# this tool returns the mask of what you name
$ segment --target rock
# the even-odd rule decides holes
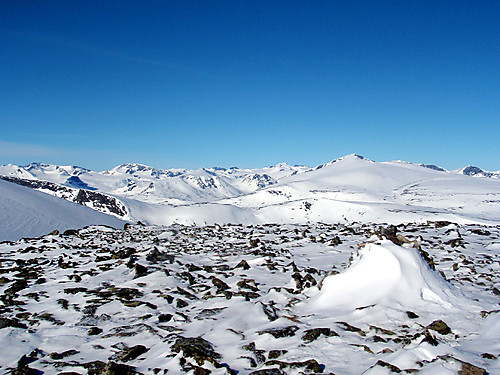
[[[171,264],[175,261],[175,256],[159,251],[155,246],[146,256],[146,260],[152,263],[155,263],[167,261]]]
[[[226,284],[226,283],[219,279],[215,277],[213,277],[212,280],[212,284],[217,287],[218,291],[227,290],[231,288]]]
[[[172,352],[177,353],[182,351],[184,356],[192,358],[201,366],[207,361],[213,364],[217,367],[218,363],[217,361],[223,357],[214,351],[212,344],[206,340],[200,337],[189,338],[185,338],[179,337],[171,348]]]
[[[424,332],[424,339],[420,342],[426,342],[433,346],[438,346],[439,344],[439,343],[430,333],[427,329]]]
[[[171,314],[160,314],[158,317],[158,322],[160,323],[164,323],[168,322],[172,319],[173,315]]]
[[[136,264],[135,266],[135,270],[136,274],[134,278],[139,278],[147,275],[148,273],[148,268],[140,264]]]
[[[63,233],[64,236],[74,236],[78,235],[79,231],[75,229],[67,229],[69,230],[65,230]]]
[[[272,368],[268,369],[263,369],[251,372],[249,375],[286,375],[284,372],[279,369],[275,368]]]
[[[96,327],[92,327],[88,330],[87,334],[91,336],[94,335],[98,335],[104,331],[100,328]]]
[[[263,310],[266,315],[270,321],[274,321],[278,319],[279,318],[278,311],[274,306],[274,305],[271,300],[271,302],[269,304],[265,304],[261,302],[260,301]]]
[[[452,333],[451,329],[448,326],[444,321],[440,320],[437,320],[433,322],[426,327],[428,329],[433,330],[443,335],[446,335]]]
[[[250,248],[256,248],[260,242],[261,241],[257,238],[258,239],[251,239],[250,242]]]
[[[308,343],[309,343],[317,339],[322,335],[329,337],[332,336],[338,336],[338,334],[328,328],[313,328],[315,329],[310,329],[305,331],[304,335],[302,336],[302,340]]]
[[[289,351],[285,350],[271,350],[270,352],[269,350],[268,358],[270,359],[274,359],[278,358],[283,355],[287,353]]]
[[[294,336],[296,331],[300,328],[296,326],[286,326],[288,327],[280,328],[274,328],[263,330],[257,333],[261,335],[267,333],[272,335],[273,337],[277,338],[290,337]]]
[[[498,359],[497,356],[494,355],[489,353],[483,353],[481,356],[486,359],[496,360]]]
[[[99,375],[104,373],[106,367],[106,363],[98,360],[96,361],[88,362],[83,364],[83,368],[87,369],[88,375]]]
[[[279,365],[280,369],[287,368],[304,368],[307,372],[322,373],[325,367],[321,365],[314,359],[310,359],[305,361],[299,362],[285,362],[276,360],[272,360],[265,363],[265,365],[271,366],[274,365]]]
[[[63,358],[62,354],[61,354],[57,352],[53,352],[49,354],[49,357],[54,360],[56,360],[63,359]]]
[[[244,260],[240,261],[235,267],[236,268],[241,268],[245,270],[247,270],[251,268],[249,264]]]
[[[487,373],[485,369],[481,368],[478,367],[469,363],[462,362],[462,366],[461,370],[459,370],[458,374],[461,375],[487,375]]]
[[[339,237],[340,236],[335,236],[330,242],[330,246],[336,246],[342,243],[342,242]]]
[[[337,324],[339,324],[343,326],[345,330],[358,333],[358,334],[362,336],[366,336],[366,334],[364,331],[357,327],[351,325],[345,322],[337,322]]]
[[[27,329],[28,327],[23,323],[22,323],[17,319],[13,319],[0,317],[0,329],[10,327],[14,328],[18,328]]]
[[[143,345],[135,345],[135,346],[128,348],[124,349],[121,353],[117,358],[121,361],[126,362],[135,359],[141,355],[147,352],[148,350],[150,350]]]
[[[134,367],[127,365],[123,364],[119,364],[112,361],[109,361],[106,366],[103,373],[107,375],[133,375],[138,374]]]
[[[401,373],[401,369],[400,369],[394,365],[391,364],[381,360],[378,360],[375,366],[379,366],[388,368],[391,372],[400,373]]]

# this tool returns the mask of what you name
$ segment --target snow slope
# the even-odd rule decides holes
[[[9,240],[16,240],[22,237],[34,237],[46,234],[54,230],[62,231],[72,228],[79,228],[89,225],[103,224],[118,228],[124,225],[124,221],[77,204],[39,192],[29,188],[5,181],[0,180],[0,241]]]
[[[70,187],[96,191],[116,198],[126,205],[127,219],[154,224],[184,223],[201,225],[214,222],[253,223],[293,223],[350,221],[398,223],[431,220],[446,220],[462,223],[497,223],[500,219],[500,180],[492,174],[477,174],[472,177],[462,171],[450,171],[431,165],[419,165],[401,161],[377,162],[352,154],[313,168],[284,164],[258,169],[220,168],[204,168],[197,170],[174,169],[162,170],[139,164],[123,164],[108,171],[96,172],[79,167],[33,163],[27,166],[8,165],[0,167],[0,175],[31,179],[45,180]]]

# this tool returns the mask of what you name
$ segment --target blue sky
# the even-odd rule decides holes
[[[0,103],[0,164],[39,161],[60,164],[74,164],[98,170],[107,169],[124,162],[139,162],[160,168],[225,166],[260,167],[281,162],[313,166],[353,152],[378,161],[400,159],[414,162],[435,163],[451,170],[471,163],[489,170],[500,170],[500,22],[500,2],[496,1],[177,1],[39,1],[7,0],[0,3]]]

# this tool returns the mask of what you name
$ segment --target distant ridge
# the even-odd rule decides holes
[[[155,224],[178,224],[246,223],[294,223],[351,221],[400,223],[412,221],[433,220],[494,224],[500,222],[500,172],[486,172],[478,167],[469,166],[452,172],[433,164],[418,164],[402,161],[377,162],[356,154],[350,154],[313,167],[297,166],[281,163],[272,166],[252,169],[212,167],[195,170],[183,169],[160,169],[137,163],[125,163],[106,171],[97,172],[77,166],[61,166],[42,163],[31,163],[25,166],[10,165],[0,166],[0,176],[16,179],[21,183],[43,192],[91,207],[102,212],[116,215],[126,220]]]

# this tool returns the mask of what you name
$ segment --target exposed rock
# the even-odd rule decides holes
[[[88,335],[92,336],[93,335],[98,335],[104,331],[100,328],[96,327],[91,327],[88,331]]]
[[[182,351],[184,356],[192,358],[201,366],[207,361],[215,365],[219,363],[218,362],[222,357],[221,355],[214,351],[212,344],[206,340],[200,337],[188,338],[181,338],[183,337],[177,339],[171,349],[173,352],[178,353]]]
[[[443,335],[446,335],[452,333],[451,329],[448,326],[444,321],[440,320],[437,320],[433,322],[426,327],[428,329],[433,330]]]
[[[103,373],[103,374],[110,375],[133,375],[138,374],[134,367],[127,365],[123,364],[119,364],[112,361],[109,361],[105,367]]]
[[[257,332],[261,335],[267,333],[272,335],[272,336],[276,338],[291,337],[295,335],[295,332],[299,330],[299,327],[295,326],[286,326],[288,327],[278,328],[272,328],[264,330]]]
[[[313,328],[315,329],[310,329],[305,331],[304,335],[302,336],[302,340],[308,343],[309,343],[317,339],[322,335],[329,337],[334,336],[338,336],[338,334],[328,328]]]
[[[485,369],[481,368],[478,367],[469,363],[462,362],[462,366],[458,373],[460,375],[487,375],[487,373]]]

